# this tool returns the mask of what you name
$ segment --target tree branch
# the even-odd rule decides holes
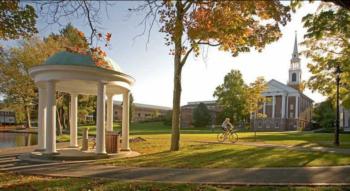
[[[186,13],[192,5],[194,3],[190,0],[189,0],[185,2],[184,7],[185,5],[184,12]]]
[[[205,41],[198,41],[197,44],[202,45],[206,45],[214,47],[220,46],[222,44],[218,43],[214,44],[209,42],[210,41],[203,42]]]
[[[185,64],[188,57],[193,50],[193,47],[191,47],[186,53],[185,55],[180,62],[181,67]]]
[[[92,45],[93,41],[93,37],[96,31],[97,30],[93,27],[92,22],[90,16],[90,11],[87,5],[85,0],[83,0],[83,5],[84,3],[85,10],[87,14],[87,17],[89,25],[91,30],[90,39],[90,45]]]

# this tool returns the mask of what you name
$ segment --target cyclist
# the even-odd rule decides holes
[[[229,129],[233,129],[234,127],[233,126],[230,122],[230,118],[226,118],[222,124],[221,126],[222,128],[225,132],[229,130]]]

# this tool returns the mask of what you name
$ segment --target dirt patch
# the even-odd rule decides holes
[[[128,141],[130,142],[145,142],[146,140],[140,137],[135,137],[137,138],[133,138]]]

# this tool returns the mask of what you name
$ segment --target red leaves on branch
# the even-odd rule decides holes
[[[109,42],[110,42],[112,34],[108,32],[107,31],[106,37],[106,41]]]
[[[76,53],[84,55],[91,56],[92,59],[96,66],[107,69],[112,70],[113,68],[105,59],[106,55],[107,56],[106,52],[101,49],[102,48],[98,46],[88,49],[81,47],[75,46],[77,47],[66,47],[66,50],[69,52]],[[112,34],[108,32],[107,32],[104,39],[106,43],[105,44],[106,47],[109,46],[109,43],[111,39]],[[78,35],[85,38],[85,36],[83,32],[79,31],[78,30]],[[103,37],[102,33],[97,33],[98,39],[102,39]]]

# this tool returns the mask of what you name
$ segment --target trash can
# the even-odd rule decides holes
[[[120,152],[120,134],[117,132],[110,131],[106,132],[106,152],[109,153],[116,153]]]
[[[82,149],[80,150],[84,151],[87,151],[89,146],[88,143],[88,132],[89,128],[83,128],[83,132],[82,143]]]

